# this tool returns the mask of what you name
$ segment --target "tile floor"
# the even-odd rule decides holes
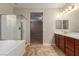
[[[26,48],[26,54],[25,52],[24,56],[65,56],[63,52],[58,48],[54,45],[52,46],[44,46],[40,44],[33,44],[35,45],[31,45]]]

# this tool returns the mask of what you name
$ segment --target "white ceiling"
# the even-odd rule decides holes
[[[61,8],[66,4],[64,3],[15,3],[15,5],[14,3],[15,7],[24,8]]]

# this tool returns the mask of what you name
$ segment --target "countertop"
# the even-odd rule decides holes
[[[56,32],[54,33],[58,34],[70,37],[77,39],[79,39],[79,33],[73,32],[66,32],[68,33],[60,32]]]

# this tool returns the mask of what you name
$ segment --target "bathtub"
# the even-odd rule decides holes
[[[25,40],[0,40],[0,56],[22,56],[23,55],[25,51],[25,46],[26,48],[25,44]]]

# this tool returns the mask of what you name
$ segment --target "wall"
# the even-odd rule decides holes
[[[25,9],[19,8],[15,8],[14,11],[16,14],[22,14],[27,18],[26,25],[27,31],[26,32],[27,34],[26,39],[27,37],[27,42],[30,43],[30,13],[33,12],[43,12],[43,44],[45,45],[48,44],[46,45],[54,44],[54,39],[53,38],[55,25],[54,23],[56,22],[54,22],[55,20],[56,15],[57,17],[56,12],[57,9],[47,8],[39,8],[35,9],[31,8]]]
[[[66,15],[65,14],[65,18],[66,18],[66,16],[69,21],[69,31],[79,31],[79,9],[77,9],[72,12]]]
[[[43,18],[44,16],[43,23],[43,28],[44,26],[43,31],[43,43],[49,45],[47,44],[51,45],[49,44],[54,44],[54,34],[55,26],[55,22],[57,14],[56,13],[57,9],[46,9],[44,10],[44,14]]]
[[[0,14],[13,14],[13,9],[12,5],[11,5],[7,3],[0,3]]]

